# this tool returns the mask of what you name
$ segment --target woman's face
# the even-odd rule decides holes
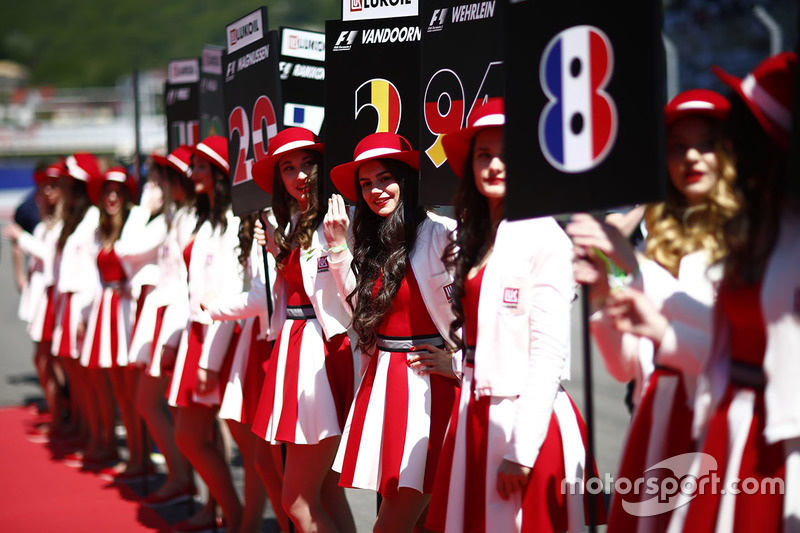
[[[204,194],[212,198],[214,194],[214,178],[211,165],[212,164],[205,159],[200,157],[194,156],[192,158],[192,179],[195,185],[195,193],[199,195]]]
[[[501,127],[490,127],[480,131],[474,137],[472,165],[475,182],[478,192],[489,200],[503,200],[506,193],[506,183],[503,136]]]
[[[284,186],[290,196],[297,200],[301,210],[305,210],[308,206],[308,194],[309,178],[313,173],[316,164],[313,154],[308,150],[301,149],[292,151],[281,157],[278,162],[278,169]]]
[[[62,191],[59,180],[48,178],[41,187],[41,196],[47,206],[52,207],[56,205],[61,199],[62,195]]]
[[[358,183],[362,196],[369,207],[375,214],[384,217],[389,216],[399,205],[401,192],[398,180],[381,161],[376,159],[368,161],[361,165],[358,170]]]
[[[106,213],[108,215],[112,217],[120,213],[122,209],[124,201],[122,194],[122,189],[125,185],[119,182],[106,181],[103,185],[101,195],[101,206]]]
[[[719,166],[715,148],[716,136],[709,121],[701,117],[688,116],[677,120],[669,128],[667,132],[667,163],[670,180],[676,189],[685,197],[688,206],[702,204],[714,188],[719,178]]]

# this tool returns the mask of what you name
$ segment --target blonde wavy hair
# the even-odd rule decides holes
[[[732,152],[723,139],[719,137],[714,146],[719,168],[718,180],[702,204],[689,207],[685,198],[669,180],[668,184],[669,192],[668,201],[648,206],[645,213],[645,220],[648,234],[644,256],[654,260],[677,277],[681,260],[685,255],[700,250],[705,250],[709,253],[712,264],[724,258],[728,251],[724,235],[724,226],[738,211],[741,203],[733,186],[736,179],[735,160]]]

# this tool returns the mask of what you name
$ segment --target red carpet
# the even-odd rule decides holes
[[[0,531],[49,532],[79,532],[90,531],[124,533],[132,532],[172,531],[171,526],[154,511],[139,505],[136,493],[128,486],[112,484],[94,474],[71,468],[52,458],[53,451],[46,445],[27,441],[26,432],[38,419],[27,407],[0,408],[0,426],[2,433],[0,440]]]

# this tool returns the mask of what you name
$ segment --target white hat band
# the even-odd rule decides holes
[[[749,98],[773,121],[786,131],[790,131],[792,118],[790,111],[771,95],[767,90],[760,86],[753,75],[749,74],[746,78],[741,81],[741,88],[744,94]]]
[[[298,149],[315,144],[317,144],[312,141],[304,140],[297,140],[285,144],[279,148],[274,151],[273,155],[278,155],[293,150]]]
[[[88,182],[89,178],[89,174],[84,169],[79,166],[75,157],[71,155],[66,160],[66,164],[69,174],[76,179],[83,181]]]
[[[125,183],[127,176],[124,172],[118,171],[111,171],[106,174],[106,181],[112,181],[121,183]]]
[[[182,173],[187,173],[189,169],[189,165],[183,161],[172,154],[167,157],[167,160],[177,167]]]
[[[473,123],[472,127],[496,126],[500,126],[505,124],[505,114],[492,114],[480,118]]]
[[[391,148],[381,147],[368,150],[358,155],[355,159],[355,161],[359,161],[371,158],[379,157],[385,155],[399,153],[402,151],[400,150]]]
[[[710,110],[716,109],[715,105],[709,102],[700,100],[693,100],[691,101],[684,102],[675,107],[678,110],[689,110],[712,109]]]
[[[201,143],[197,145],[197,150],[211,158],[219,164],[225,171],[229,171],[229,166],[228,162],[217,154],[216,152],[206,145]]]

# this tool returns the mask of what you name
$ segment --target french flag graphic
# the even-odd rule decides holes
[[[293,103],[286,103],[284,106],[284,125],[287,127],[303,127],[310,130],[318,136],[324,120],[325,108],[321,106],[317,106]]]
[[[607,36],[598,28],[584,25],[566,29],[553,38],[544,51],[540,64],[540,84],[549,101],[541,114],[539,124],[539,142],[543,153],[550,164],[562,172],[573,173],[585,172],[599,165],[610,152],[616,139],[618,119],[616,106],[604,89],[613,74],[613,49]]]

